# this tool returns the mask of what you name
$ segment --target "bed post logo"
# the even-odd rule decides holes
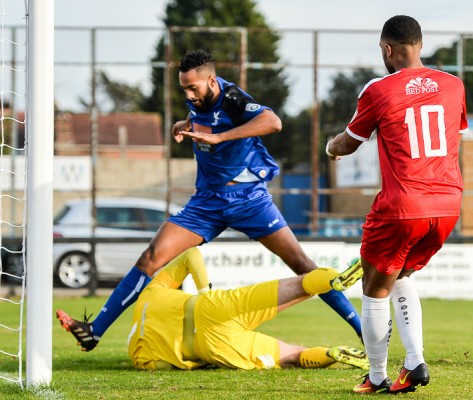
[[[418,94],[425,93],[431,93],[438,92],[438,84],[430,78],[417,77],[417,78],[411,80],[407,83],[405,87],[406,95]]]

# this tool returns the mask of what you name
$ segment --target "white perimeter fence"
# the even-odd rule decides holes
[[[294,276],[293,272],[277,257],[258,242],[211,242],[200,247],[206,263],[210,280],[215,288],[232,288],[273,279],[277,279]],[[415,280],[417,289],[421,297],[449,299],[473,299],[473,244],[467,243],[447,243],[431,260],[429,264],[421,271],[416,272],[413,276]],[[306,253],[320,266],[332,267],[341,271],[352,261],[359,256],[360,245],[356,243],[334,242],[302,242],[301,244]],[[361,282],[346,291],[347,297],[362,297]],[[184,290],[192,292],[195,288],[191,279],[187,279],[184,283]]]

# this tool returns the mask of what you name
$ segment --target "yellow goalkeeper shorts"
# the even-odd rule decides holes
[[[279,345],[277,339],[253,330],[263,322],[274,318],[277,313],[278,289],[278,281],[271,281],[231,290],[214,290],[197,298],[194,314],[195,320],[195,331],[194,350],[197,357],[209,363],[229,368],[249,369],[279,368]]]

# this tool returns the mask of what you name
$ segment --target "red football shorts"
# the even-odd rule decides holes
[[[440,249],[455,226],[459,216],[451,217],[441,217],[398,220],[380,220],[368,216],[363,226],[362,240],[360,254],[368,262],[376,267],[379,272],[388,275],[396,270],[405,269],[420,270],[426,265],[434,254]]]

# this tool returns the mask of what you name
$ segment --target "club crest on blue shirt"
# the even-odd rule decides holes
[[[245,108],[245,111],[253,112],[259,110],[261,107],[261,105],[259,104],[252,103],[248,103]]]
[[[213,114],[214,118],[214,121],[212,122],[212,126],[216,126],[221,118],[220,119],[219,113],[220,115],[220,111],[219,111],[213,113],[214,115]]]

